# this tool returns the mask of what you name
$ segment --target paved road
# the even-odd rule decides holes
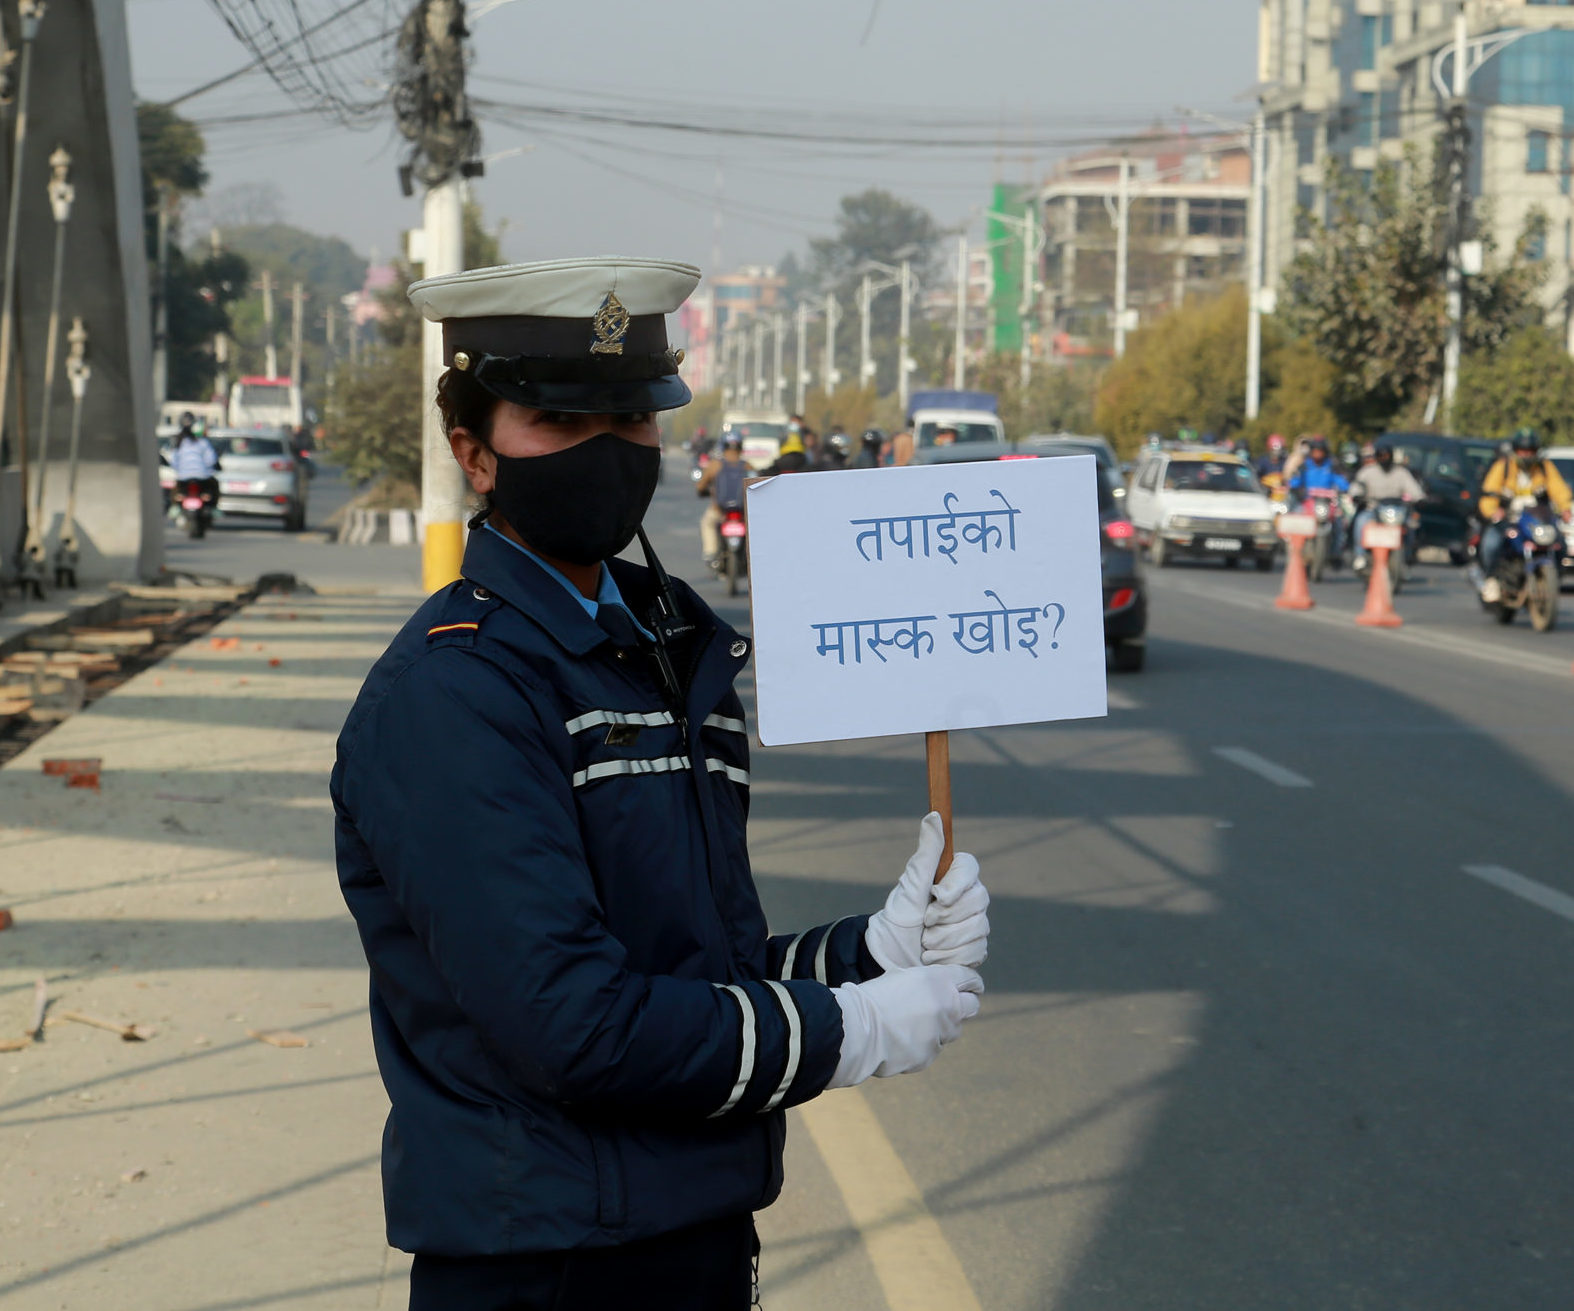
[[[1411,623],[1398,633],[1356,629],[1357,588],[1330,581],[1309,615],[1273,611],[1274,579],[1198,565],[1156,573],[1148,671],[1114,678],[1107,721],[961,734],[953,744],[959,842],[979,855],[996,900],[985,1012],[930,1073],[829,1095],[793,1115],[785,1198],[763,1216],[765,1307],[919,1311],[1429,1311],[1507,1307],[1567,1311],[1574,1282],[1574,981],[1574,867],[1568,859],[1571,634],[1497,630],[1443,569],[1399,599]],[[364,980],[332,881],[321,789],[332,725],[407,599],[386,597],[316,625],[250,615],[241,653],[187,655],[63,728],[57,747],[111,754],[125,729],[131,784],[166,802],[121,814],[108,774],[103,819],[33,778],[12,799],[5,843],[43,885],[18,924],[58,915],[54,936],[17,934],[4,996],[14,1011],[36,969],[63,967],[85,1010],[129,1006],[127,982],[170,988],[168,1047],[143,1055],[91,1031],[1,1065],[0,1129],[33,1145],[8,1161],[25,1214],[0,1213],[18,1284],[0,1287],[4,1307],[107,1304],[175,1308],[398,1306],[398,1262],[381,1264],[371,1163],[380,1104],[363,1039]],[[773,923],[787,929],[878,906],[910,850],[925,791],[921,744],[899,739],[756,751],[750,850]],[[142,1065],[184,1045],[325,1004],[342,1031],[298,1054],[226,1042],[221,1060],[170,1062],[167,1079]],[[696,578],[698,502],[676,481],[660,491],[650,525],[668,567]],[[230,834],[206,798],[257,775],[258,804]],[[236,533],[239,577],[277,567],[273,538]],[[299,543],[321,572],[372,570],[355,549]],[[71,1099],[98,1063],[113,1113],[88,1121]],[[72,860],[109,860],[130,875],[70,893]],[[240,675],[302,678],[248,710]],[[199,1129],[165,1155],[138,1149],[189,1113]],[[747,626],[748,604],[702,578],[698,585],[730,620]],[[274,945],[265,960],[228,952],[247,933]],[[270,674],[251,639],[290,657]],[[146,1185],[119,1185],[120,1170],[150,1164]],[[278,1092],[273,1069],[299,1071],[300,1085]],[[212,915],[217,936],[177,930]]]
[[[1035,1311],[1499,1307],[1567,1309],[1574,1280],[1574,1046],[1574,869],[1567,834],[1574,724],[1574,627],[1547,636],[1500,628],[1480,613],[1458,571],[1426,567],[1398,603],[1411,622],[1398,633],[1356,629],[1361,587],[1341,578],[1322,585],[1309,616],[1272,610],[1279,578],[1198,565],[1156,572],[1148,671],[1113,679],[1107,722],[969,733],[953,742],[959,842],[979,854],[996,901],[983,1017],[929,1074],[860,1092],[983,1308]],[[907,851],[924,790],[921,744],[902,740],[756,752],[751,846],[772,916],[785,925],[876,905]],[[906,1184],[895,1174],[875,1208],[798,1134],[785,1202],[765,1217],[769,1306],[811,1307],[848,1288],[847,1305],[882,1306],[926,1241],[882,1247],[877,1235],[902,1219]],[[689,519],[694,508],[670,496],[658,516]],[[849,1216],[863,1210],[865,1243],[849,1242]],[[737,623],[747,613],[701,584]],[[913,1306],[947,1306],[940,1292]]]

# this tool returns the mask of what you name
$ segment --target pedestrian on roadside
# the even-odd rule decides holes
[[[749,753],[743,707],[733,687],[752,646],[661,566],[642,536],[648,568],[622,561],[654,492],[659,460],[655,416],[690,400],[664,322],[696,286],[699,270],[666,261],[589,259],[471,271],[414,284],[410,299],[444,330],[438,400],[452,452],[485,508],[472,523],[461,578],[427,600],[371,671],[340,736],[332,782],[339,878],[371,967],[370,1025],[391,1107],[382,1154],[389,1242],[413,1254],[410,1311],[746,1311],[756,1293],[754,1211],[772,1203],[781,1188],[785,1110],[830,1088],[925,1068],[977,1010],[989,923],[976,861],[960,853],[939,885],[933,884],[944,840],[938,814],[924,818],[918,847],[882,910],[793,935],[769,937],[746,855]]]

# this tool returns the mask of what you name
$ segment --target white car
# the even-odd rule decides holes
[[[1544,453],[1544,457],[1552,462],[1567,483],[1574,489],[1574,446],[1555,446],[1547,449]],[[1574,522],[1564,521],[1562,526],[1564,535],[1564,557],[1561,563],[1565,571],[1574,570]]]
[[[1279,547],[1274,505],[1245,460],[1234,454],[1208,450],[1149,448],[1139,457],[1126,498],[1126,512],[1155,567],[1162,567],[1174,556],[1221,559],[1232,568],[1243,558],[1251,558],[1259,570],[1271,570]]]

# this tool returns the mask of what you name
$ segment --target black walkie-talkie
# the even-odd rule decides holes
[[[686,702],[686,691],[678,677],[671,655],[672,649],[689,639],[696,632],[696,626],[685,618],[679,608],[670,578],[656,556],[642,526],[638,535],[647,563],[656,583],[655,597],[649,616],[649,626],[656,639],[655,656],[667,692],[680,714]]]

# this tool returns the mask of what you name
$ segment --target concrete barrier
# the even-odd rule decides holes
[[[375,544],[414,545],[420,538],[420,514],[411,510],[382,511],[351,509],[346,512],[336,539],[339,544],[354,546]]]

